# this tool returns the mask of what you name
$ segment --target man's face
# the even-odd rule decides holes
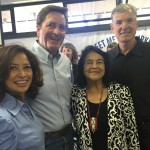
[[[116,37],[118,41],[118,43],[127,43],[135,39],[135,37],[137,26],[137,22],[134,15],[129,11],[128,12],[116,13],[113,15],[112,25],[111,23],[111,28]]]
[[[43,22],[41,27],[37,26],[37,34],[39,42],[39,44],[54,56],[56,56],[55,55],[59,49],[65,37],[67,25],[66,24],[66,20],[63,14],[56,12],[52,12],[48,14]]]

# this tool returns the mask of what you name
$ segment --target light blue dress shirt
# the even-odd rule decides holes
[[[44,150],[44,132],[43,127],[41,123],[38,119],[34,114],[27,104],[23,103],[12,96],[10,94],[6,93],[5,96],[0,105],[0,150]]]
[[[57,56],[53,58],[46,50],[39,45],[36,40],[34,44],[34,53],[36,54],[40,61],[41,65],[43,71],[44,85],[40,88],[39,93],[36,97],[36,99],[32,101],[29,101],[29,104],[32,108],[37,116],[39,117],[44,126],[45,132],[57,131],[58,130],[62,129],[66,124],[70,124],[72,122],[72,118],[70,112],[70,97],[72,84],[71,81],[71,63],[69,59],[64,55],[58,52]]]

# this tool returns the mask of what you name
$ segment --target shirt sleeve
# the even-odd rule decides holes
[[[15,127],[11,121],[7,119],[3,118],[0,117],[0,149],[3,150],[16,150],[17,141],[16,130],[15,132]]]
[[[124,105],[124,110],[123,108],[124,115],[123,115],[124,117],[126,129],[126,133],[128,148],[131,149],[137,149],[137,150],[139,149],[139,145],[138,134],[136,122],[135,116],[135,112],[133,103],[133,99],[132,99],[130,91],[128,87],[125,87],[124,92],[125,90],[126,96],[124,98],[123,104],[121,105]]]

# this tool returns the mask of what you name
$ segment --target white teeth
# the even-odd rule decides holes
[[[58,41],[60,39],[58,38],[53,36],[49,36],[50,39],[53,40]]]
[[[18,81],[15,83],[20,84],[26,83],[26,81]]]

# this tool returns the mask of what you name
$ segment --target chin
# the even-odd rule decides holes
[[[57,50],[61,47],[58,45],[52,45],[48,48],[51,50]]]
[[[126,38],[122,38],[120,41],[120,42],[125,43],[131,42],[132,38],[124,37]]]

